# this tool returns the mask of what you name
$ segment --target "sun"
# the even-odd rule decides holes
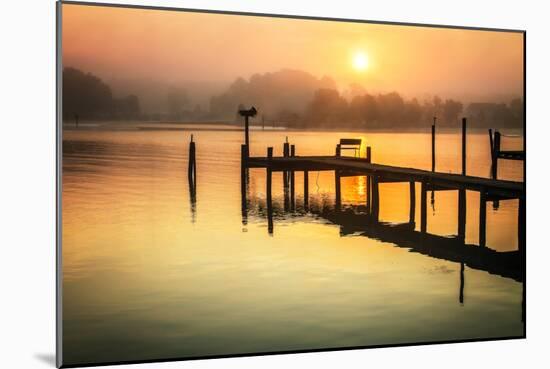
[[[352,64],[354,69],[358,71],[364,71],[368,69],[369,63],[368,57],[366,53],[365,52],[359,51],[360,52],[356,52],[353,56]]]

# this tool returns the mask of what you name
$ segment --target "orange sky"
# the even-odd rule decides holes
[[[460,97],[475,96],[512,95],[523,96],[523,37],[522,33],[481,31],[289,19],[105,7],[64,4],[63,9],[63,62],[65,66],[75,66],[105,78],[156,79],[166,82],[201,81],[230,82],[240,76],[247,78],[252,74],[277,71],[283,68],[301,69],[320,77],[326,75],[332,77],[342,89],[351,83],[359,83],[372,92],[397,91],[409,96],[431,94]],[[368,57],[368,69],[358,70],[353,67],[353,58],[360,51]]]

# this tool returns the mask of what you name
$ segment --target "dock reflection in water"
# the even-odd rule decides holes
[[[458,191],[435,192],[434,207],[427,207],[427,234],[420,233],[420,185],[415,186],[414,229],[410,220],[410,184],[381,183],[378,223],[370,220],[365,201],[367,186],[365,177],[342,177],[340,210],[335,212],[334,173],[309,172],[308,201],[304,202],[303,173],[296,171],[294,201],[287,200],[286,212],[282,172],[273,173],[273,195],[267,202],[265,169],[249,169],[243,187],[240,166],[242,132],[202,132],[195,134],[197,179],[191,187],[187,179],[189,134],[157,131],[97,131],[79,132],[65,131],[64,135],[63,182],[63,339],[67,364],[311,349],[522,336],[522,279],[517,270],[517,200],[501,201],[499,210],[488,209],[486,248],[478,247],[479,195],[466,190],[466,221],[464,243],[448,235],[458,235]],[[429,156],[408,157],[415,147],[425,146],[425,134],[369,134],[376,162],[429,168]],[[334,138],[351,135],[337,132],[291,132],[299,154],[333,153]],[[486,134],[471,137],[472,172],[488,176],[491,163],[484,161]],[[259,132],[252,139],[251,155],[265,154],[265,147],[283,142],[287,133]],[[453,144],[447,144],[450,153],[441,153],[440,166],[446,170],[454,170]],[[517,177],[522,169],[501,164],[502,176]],[[441,138],[454,143],[453,135]]]

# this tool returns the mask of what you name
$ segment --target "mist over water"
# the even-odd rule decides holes
[[[189,357],[198,356],[516,336],[522,336],[522,282],[465,266],[464,270],[463,299],[460,303],[461,264],[425,255],[381,240],[343,231],[342,227],[312,212],[303,211],[302,173],[296,172],[297,211],[284,214],[282,174],[273,175],[273,196],[277,212],[272,236],[268,233],[265,211],[265,170],[251,169],[248,191],[249,207],[247,221],[243,225],[240,178],[240,148],[244,133],[224,127],[192,131],[203,126],[190,126],[185,130],[136,129],[142,123],[115,130],[102,125],[63,130],[63,341],[65,364]],[[422,132],[411,133],[257,130],[251,132],[251,156],[265,156],[266,147],[274,146],[274,155],[280,156],[286,136],[296,147],[296,155],[333,155],[337,141],[344,137],[363,138],[362,157],[366,146],[371,146],[374,163],[430,170],[430,134]],[[517,200],[501,201],[498,210],[487,204],[487,247],[502,253],[517,250]],[[444,236],[457,234],[457,191],[435,192],[433,205],[428,205],[428,233]],[[380,220],[390,223],[403,223],[409,219],[408,184],[382,184],[380,188]],[[467,174],[489,178],[490,158],[487,132],[468,134]],[[460,134],[448,130],[437,135],[437,171],[460,173]],[[334,172],[309,172],[310,203],[313,209],[334,206]],[[344,208],[365,205],[365,177],[342,178],[342,200]],[[478,244],[479,194],[467,191],[466,243]],[[191,201],[187,178],[188,143],[192,132],[197,146],[197,183],[196,204]],[[520,181],[524,178],[521,162],[500,161],[499,178]],[[522,137],[503,139],[507,149],[521,148]]]

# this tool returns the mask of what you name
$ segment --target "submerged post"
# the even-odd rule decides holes
[[[465,117],[463,117],[462,120],[462,175],[465,176],[466,174],[466,135],[467,121]]]
[[[309,173],[307,170],[305,171],[304,172],[304,210],[307,211],[308,211],[309,205]]]
[[[492,177],[493,179],[497,179],[498,173],[498,157],[500,152],[501,140],[501,135],[499,131],[495,131],[494,136],[493,148],[492,155]]]
[[[415,213],[416,197],[415,184],[414,180],[409,182],[410,197],[410,201],[409,206],[410,204],[409,215],[409,223],[414,225],[415,221]]]
[[[425,181],[422,181],[421,188],[421,224],[420,228],[422,233],[426,233],[427,229],[427,185]]]
[[[191,135],[191,140],[189,146],[188,168],[188,180],[191,187],[195,188],[196,186],[196,154],[195,143],[193,140],[193,135]]]
[[[366,179],[366,202],[367,212],[370,212],[371,206],[371,176],[367,174]],[[366,152],[366,159],[367,163],[371,163],[372,162],[371,151],[371,147],[367,145]]]
[[[283,182],[284,204],[284,211],[288,211],[290,199],[289,198],[289,173],[286,169],[283,172]],[[288,140],[288,137],[286,137],[286,141],[283,145],[283,157],[289,157],[290,152]]]
[[[247,225],[247,214],[248,216],[247,207],[247,186],[248,180],[247,175],[248,167],[247,169],[248,155],[248,151],[247,146],[243,144],[241,147],[241,199],[242,221],[243,225]]]
[[[486,198],[487,196],[486,191],[483,187],[480,192],[480,201],[479,224],[479,246],[484,247],[486,246]]]
[[[273,233],[273,218],[272,195],[272,167],[273,148],[268,146],[267,151],[267,156],[268,164],[266,170],[266,196],[268,223],[268,233],[271,234]]]
[[[291,211],[295,211],[295,174],[294,170],[290,170],[290,205]],[[291,145],[290,148],[290,157],[294,157],[295,155],[295,145]]]
[[[433,123],[431,127],[431,161],[432,165],[431,168],[432,172],[435,171],[435,157],[436,159],[435,152],[435,131],[436,117],[433,117]]]
[[[335,208],[338,212],[341,208],[341,182],[340,173],[338,169],[334,170],[335,176]]]
[[[465,242],[466,219],[466,189],[459,189],[458,196],[458,238],[462,244]]]
[[[379,180],[377,176],[374,176],[373,179],[372,183],[373,187],[372,191],[373,201],[373,213],[374,219],[377,223],[379,220],[379,211],[380,203],[379,184]]]

